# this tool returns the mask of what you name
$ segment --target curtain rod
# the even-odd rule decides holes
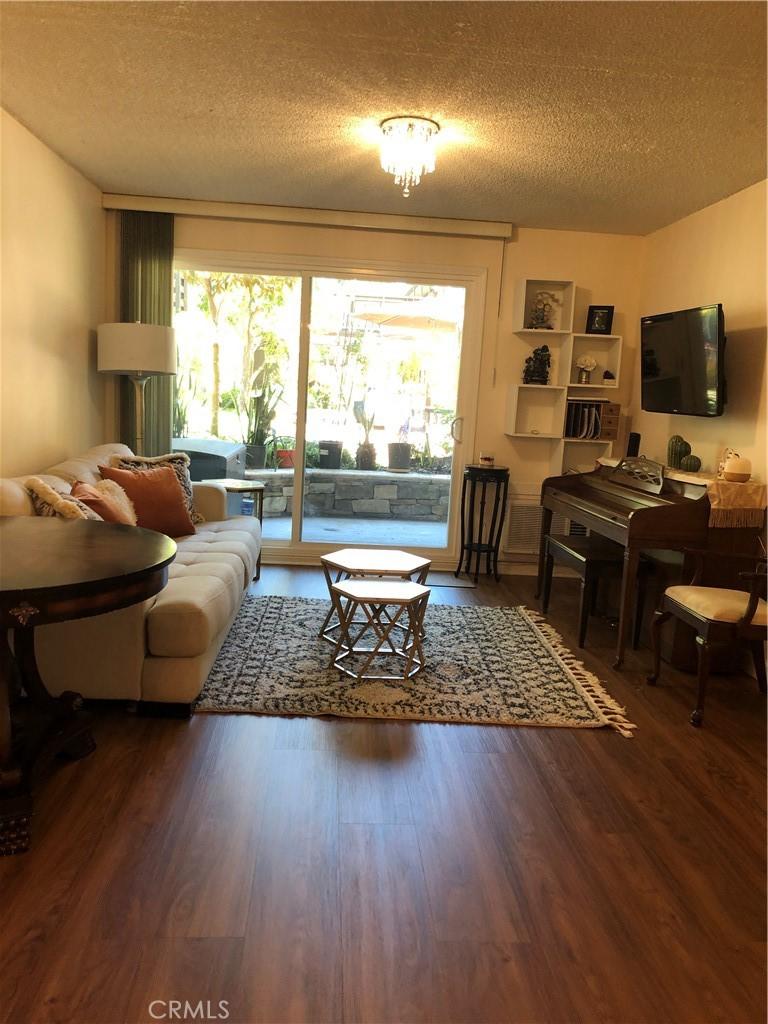
[[[110,194],[102,194],[102,205],[104,209],[171,213],[185,216],[243,220],[261,222],[427,234],[461,236],[485,239],[512,239],[515,225],[503,222],[469,220],[312,209],[186,199]]]

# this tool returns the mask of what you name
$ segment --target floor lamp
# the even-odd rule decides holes
[[[174,330],[168,326],[137,323],[111,323],[98,325],[98,357],[97,368],[99,372],[129,376],[134,386],[136,431],[136,455],[144,455],[144,390],[149,376],[164,375],[176,375],[176,351]]]

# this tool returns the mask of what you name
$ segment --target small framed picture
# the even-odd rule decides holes
[[[606,306],[590,305],[588,311],[586,323],[585,333],[590,334],[600,334],[607,335],[611,333],[614,311],[614,306]]]

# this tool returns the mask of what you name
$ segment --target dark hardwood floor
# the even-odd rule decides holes
[[[150,1022],[152,1000],[210,1003],[211,1017],[226,999],[231,1021],[507,1024],[641,1024],[757,1024],[765,1019],[765,705],[749,677],[713,677],[702,731],[687,724],[694,693],[692,678],[667,669],[657,689],[643,683],[650,652],[631,653],[625,673],[610,669],[614,636],[607,623],[592,621],[584,658],[639,726],[631,741],[609,731],[482,727],[417,723],[198,715],[189,722],[143,719],[115,710],[96,713],[97,752],[82,762],[59,766],[38,792],[32,852],[0,862],[0,1018],[5,1022]],[[435,589],[436,602],[533,605],[532,579],[517,577],[477,589]],[[255,592],[324,595],[319,571],[266,567]],[[549,618],[575,648],[576,583],[556,579]]]

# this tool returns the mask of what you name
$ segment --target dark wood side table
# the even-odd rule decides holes
[[[168,569],[176,554],[176,544],[169,538],[156,532],[128,526],[98,522],[27,516],[0,518],[0,855],[24,852],[29,846],[32,809],[31,782],[57,753],[78,760],[95,749],[87,721],[80,711],[81,696],[69,690],[56,697],[50,695],[38,670],[35,654],[35,627],[114,611],[151,598],[166,585]],[[8,640],[13,629],[13,650]]]
[[[509,480],[509,471],[507,467],[496,467],[468,465],[464,471],[461,501],[461,534],[462,544],[458,565],[454,574],[457,578],[466,559],[465,572],[470,573],[473,553],[475,557],[474,581],[478,580],[482,555],[486,556],[486,573],[500,580],[498,568],[498,555],[506,512]],[[486,511],[491,498],[487,493],[489,485],[493,490],[492,497],[493,502],[490,523],[486,532]]]

